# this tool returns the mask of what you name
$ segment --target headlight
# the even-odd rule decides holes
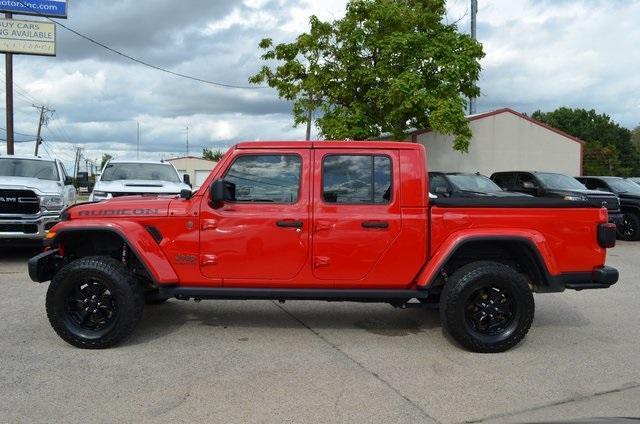
[[[111,197],[110,193],[101,191],[94,191],[92,192],[93,200],[102,200],[107,199]]]
[[[568,195],[563,197],[564,200],[573,201],[587,201],[588,199],[586,196],[582,195]]]
[[[61,210],[64,202],[62,196],[40,196],[40,205],[48,210]]]

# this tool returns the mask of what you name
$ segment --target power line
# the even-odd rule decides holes
[[[64,24],[45,16],[21,0],[16,0],[24,6],[32,10],[36,14],[43,18],[60,26],[70,32],[84,39],[109,51],[137,63],[162,72],[183,78],[211,85],[228,88],[243,89],[257,89],[268,88],[264,86],[245,86],[216,82],[192,76],[169,70],[134,57],[120,51],[79,32],[72,28]]]
[[[28,101],[30,103],[45,104],[43,103],[46,103],[36,99],[32,96],[31,95],[28,90],[23,87],[22,87],[14,81],[14,90],[15,94],[18,94],[18,96],[22,97]],[[6,78],[6,75],[4,71],[0,70],[0,75],[1,75]]]
[[[14,131],[14,134],[20,135],[28,137],[31,137],[35,138],[37,136],[32,134],[27,134]],[[2,131],[6,132],[6,129],[1,127],[0,126],[0,131]]]
[[[44,143],[42,139],[40,143],[40,144],[44,149],[48,156],[53,159],[53,157]]]

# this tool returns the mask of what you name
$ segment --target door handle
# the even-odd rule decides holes
[[[389,227],[389,223],[386,221],[363,221],[362,223],[362,227],[365,228],[376,228],[385,229]]]
[[[281,220],[276,222],[277,227],[288,228],[301,228],[303,227],[303,223],[302,221],[290,220]]]

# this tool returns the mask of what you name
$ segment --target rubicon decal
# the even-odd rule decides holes
[[[89,210],[83,210],[78,213],[79,216],[127,216],[132,215],[136,216],[151,215],[157,215],[160,213],[160,209],[138,208],[136,209],[111,209]]]

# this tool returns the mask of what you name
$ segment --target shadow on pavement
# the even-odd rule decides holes
[[[0,264],[9,262],[14,263],[22,261],[26,262],[32,257],[38,254],[42,251],[42,247],[36,246],[0,246]]]
[[[412,309],[408,310],[397,309],[390,306],[386,309],[375,307],[368,311],[359,308],[352,310],[330,306],[323,308],[319,307],[315,310],[300,311],[298,306],[287,307],[287,314],[279,308],[274,308],[271,301],[250,301],[255,308],[248,309],[243,301],[204,301],[200,304],[172,299],[165,304],[145,307],[144,315],[138,327],[126,344],[134,345],[167,336],[188,325],[193,329],[199,327],[214,327],[219,329],[234,328],[259,328],[298,329],[305,328],[297,319],[316,330],[347,329],[362,330],[375,335],[391,337],[401,337],[440,327],[440,319],[437,310]],[[209,331],[203,329],[202,337],[210,336]]]

